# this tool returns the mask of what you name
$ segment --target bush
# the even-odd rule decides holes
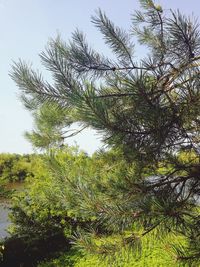
[[[118,267],[161,267],[172,266],[177,267],[179,266],[176,260],[171,252],[170,246],[160,240],[153,241],[153,236],[151,242],[151,245],[154,245],[150,247],[146,239],[145,241],[142,254],[136,256],[133,252],[125,250],[120,253],[116,253],[113,257],[100,257],[97,255],[86,254],[84,255],[79,252],[75,250],[68,252],[64,253],[56,259],[49,261],[41,263],[38,267],[66,267],[70,266],[77,267],[111,267],[109,266]],[[170,242],[175,237],[171,236],[166,242]],[[180,238],[176,238],[177,243]]]
[[[23,181],[27,179],[27,178],[34,177],[34,174],[36,170],[37,165],[36,167],[35,161],[38,160],[42,156],[38,155],[23,155],[15,154],[4,153],[0,154],[0,180],[5,182],[8,183],[8,182]]]

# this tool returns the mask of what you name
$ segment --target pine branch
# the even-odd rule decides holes
[[[97,11],[97,15],[96,17],[92,16],[92,21],[95,25],[98,29],[99,28],[105,39],[106,43],[107,44],[111,47],[114,53],[118,55],[119,59],[121,58],[121,61],[120,61],[123,65],[127,65],[127,60],[134,68],[134,64],[132,59],[133,51],[134,47],[130,40],[130,36],[123,30],[122,31],[119,27],[115,27],[113,23],[109,20],[105,14],[104,15],[100,9]]]

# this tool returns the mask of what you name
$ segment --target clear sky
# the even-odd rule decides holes
[[[40,70],[41,67],[38,55],[44,48],[49,38],[54,37],[60,32],[62,38],[68,40],[72,31],[78,28],[85,32],[92,46],[102,52],[106,50],[100,35],[91,23],[90,18],[99,7],[106,12],[109,17],[118,25],[128,29],[130,26],[130,16],[135,10],[139,8],[138,1],[134,0],[36,0],[0,0],[0,152],[23,153],[30,153],[32,150],[31,145],[24,139],[23,135],[24,131],[31,130],[33,126],[33,122],[31,116],[23,107],[19,100],[17,87],[8,74],[11,69],[12,60],[16,61],[20,58],[32,62],[34,67]],[[164,9],[175,9],[179,8],[183,13],[188,14],[194,13],[197,17],[200,13],[200,0],[160,0],[156,2],[162,5]],[[90,130],[89,130],[75,138],[68,141],[69,144],[73,144],[75,139],[81,148],[91,153],[100,146],[100,137]]]

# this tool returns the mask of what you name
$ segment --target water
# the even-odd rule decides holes
[[[8,203],[5,202],[0,204],[0,240],[4,239],[4,238],[9,236],[8,232],[6,230],[11,223],[10,222],[8,214],[9,214],[9,207]]]
[[[9,200],[3,199],[1,199],[0,202],[0,240],[4,239],[4,238],[9,236],[8,232],[7,231],[8,226],[11,224],[9,217],[9,212],[10,212],[9,208],[10,204],[9,205]],[[6,189],[19,191],[23,190],[24,186],[24,183],[20,182],[14,182],[6,185]]]

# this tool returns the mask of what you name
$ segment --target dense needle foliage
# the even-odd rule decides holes
[[[77,30],[72,35],[72,40],[66,44],[60,37],[50,41],[45,51],[40,55],[42,63],[52,74],[54,83],[50,84],[43,79],[41,74],[35,71],[22,60],[13,66],[12,76],[21,90],[21,95],[26,107],[34,112],[40,110],[46,105],[55,105],[58,110],[64,112],[64,125],[58,121],[58,125],[66,129],[75,122],[80,124],[80,130],[90,126],[101,133],[103,141],[109,146],[119,149],[128,165],[134,166],[134,171],[125,171],[120,173],[120,179],[115,174],[115,179],[108,179],[108,185],[102,190],[102,183],[99,193],[94,190],[92,182],[86,186],[80,181],[79,190],[76,194],[81,201],[81,215],[92,218],[98,223],[89,229],[89,233],[80,232],[77,236],[77,245],[101,254],[110,251],[114,252],[117,245],[110,244],[98,245],[94,241],[95,229],[103,225],[104,233],[120,234],[119,243],[131,247],[134,251],[138,251],[141,245],[140,239],[151,232],[160,237],[170,232],[177,234],[184,235],[186,239],[185,246],[181,245],[175,247],[177,254],[177,259],[194,264],[200,260],[200,226],[199,205],[200,183],[200,157],[199,138],[200,116],[199,67],[200,35],[198,22],[195,18],[182,15],[179,11],[166,11],[151,0],[140,0],[143,10],[135,12],[132,17],[132,29],[128,32],[115,26],[102,11],[98,10],[96,15],[92,17],[92,22],[102,34],[105,41],[115,56],[112,60],[97,52],[89,46],[83,33]],[[136,61],[134,47],[134,36],[147,50],[145,56]],[[182,157],[181,152],[186,155],[187,161]],[[60,177],[66,177],[63,171]]]

